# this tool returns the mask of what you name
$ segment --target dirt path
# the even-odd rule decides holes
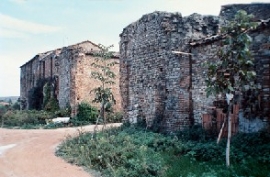
[[[74,165],[69,164],[60,158],[55,156],[55,150],[58,144],[60,144],[68,135],[75,136],[78,134],[78,128],[65,128],[49,130],[40,129],[38,130],[28,130],[6,129],[0,129],[0,177],[91,177],[91,175],[86,172],[81,168]],[[94,126],[92,125],[90,126],[86,126],[81,129],[85,132],[88,131],[92,131]],[[117,126],[120,124],[114,124]]]

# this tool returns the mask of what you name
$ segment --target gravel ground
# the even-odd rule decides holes
[[[0,128],[0,177],[93,177],[97,175],[91,175],[83,170],[82,168],[68,163],[62,159],[55,156],[55,151],[58,145],[69,135],[74,136],[78,135],[78,129],[85,132],[88,131],[93,131],[94,125],[86,126],[80,128],[64,128],[48,130],[44,129],[32,130],[8,129],[4,129]],[[119,126],[121,124],[112,124],[115,126]]]

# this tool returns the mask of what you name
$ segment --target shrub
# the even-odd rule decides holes
[[[98,116],[98,112],[96,108],[92,107],[91,106],[89,103],[83,102],[78,105],[78,113],[75,119],[75,120],[85,122],[95,123]]]
[[[201,125],[195,125],[193,126],[188,128],[184,130],[177,133],[176,134],[180,140],[181,139],[187,141],[195,141],[202,142],[216,139],[217,135],[218,136],[217,132],[211,131],[212,130],[207,130],[203,129]]]
[[[0,122],[2,127],[4,123],[4,120],[3,115],[8,111],[8,107],[6,106],[5,106],[0,105]]]
[[[107,116],[107,123],[121,123],[123,119],[123,113],[121,112],[117,112],[113,113],[109,113]]]
[[[149,144],[153,144],[153,140],[156,140],[163,135],[151,134],[152,140],[147,141],[145,137],[147,135],[144,131],[140,130],[137,132],[129,129],[113,128],[115,129],[105,131],[98,133],[95,139],[92,139],[92,134],[88,133],[81,133],[79,137],[72,139],[67,139],[61,146],[57,152],[58,155],[64,156],[67,161],[80,165],[96,169],[102,172],[104,176],[141,177],[164,176],[167,168],[160,154],[156,153],[154,149],[148,146]],[[133,135],[129,133],[133,131]]]
[[[70,117],[71,113],[71,109],[67,108],[63,109],[60,109],[54,112],[55,117]]]
[[[3,117],[4,126],[17,126],[21,127],[27,125],[41,125],[46,124],[46,119],[52,118],[52,114],[44,111],[28,110],[19,111],[17,110],[10,110],[4,114]]]
[[[44,110],[53,112],[59,110],[59,107],[58,102],[56,98],[50,98],[46,103],[44,107]]]
[[[18,101],[17,101],[12,105],[12,109],[15,110],[20,110],[20,105]]]

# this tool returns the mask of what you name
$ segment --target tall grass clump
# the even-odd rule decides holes
[[[136,131],[133,129],[114,128],[112,129],[97,133],[97,136],[92,140],[92,133],[80,133],[80,136],[71,139],[69,138],[62,144],[57,152],[57,154],[64,157],[67,161],[72,163],[101,171],[104,176],[113,176],[117,177],[121,176],[126,177],[141,177],[164,176],[167,168],[165,162],[162,157],[162,155],[156,152],[156,148],[166,148],[158,144],[160,137],[162,140],[162,135],[151,133],[146,133],[143,131]],[[146,138],[150,136],[150,139]]]

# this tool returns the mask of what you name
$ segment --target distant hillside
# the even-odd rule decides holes
[[[14,103],[18,100],[19,96],[8,96],[6,97],[0,97],[0,101],[3,102],[9,102],[10,98],[13,104]]]

